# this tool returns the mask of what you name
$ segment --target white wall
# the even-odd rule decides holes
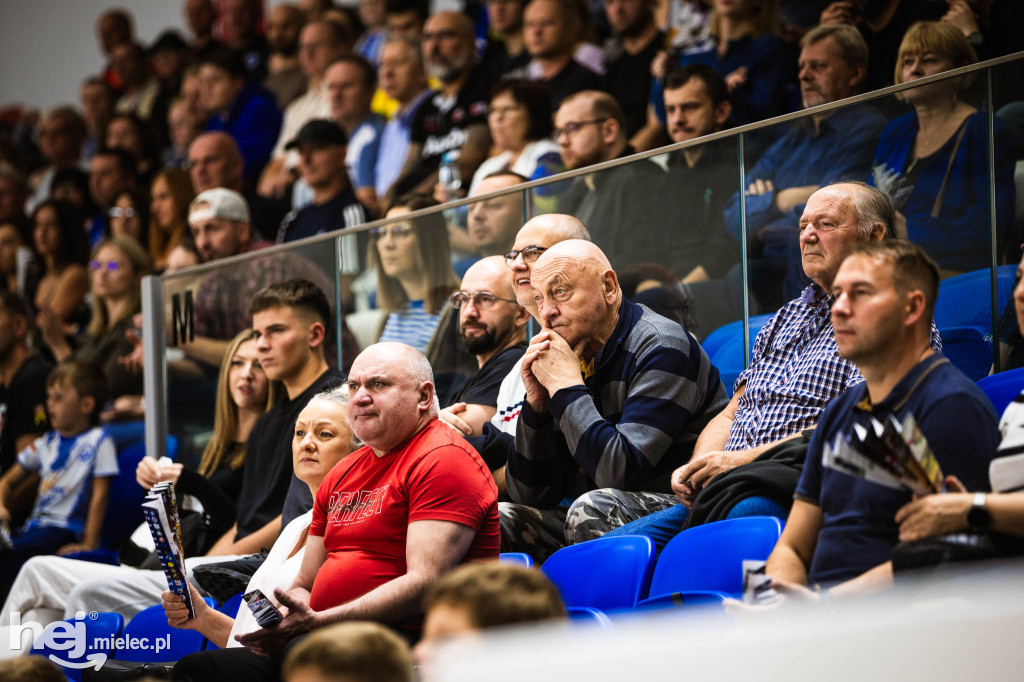
[[[164,29],[175,28],[184,34],[180,0],[7,0],[0,0],[0,107],[17,103],[34,107],[47,107],[62,103],[78,104],[78,88],[83,79],[100,71],[105,64],[95,34],[95,20],[105,9],[115,6],[125,7],[135,16],[136,35],[146,45]]]
[[[177,29],[187,40],[182,14],[183,0],[0,0],[0,107],[18,103],[32,107],[44,108],[63,103],[78,104],[78,88],[83,78],[97,73],[103,68],[104,62],[95,34],[96,19],[106,9],[117,6],[125,7],[134,15],[137,37],[146,45],[167,28]],[[458,7],[458,0],[434,0],[433,4],[437,9]],[[266,6],[271,7],[285,0],[263,0]]]

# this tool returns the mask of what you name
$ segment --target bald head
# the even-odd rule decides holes
[[[547,249],[533,265],[530,283],[542,328],[553,331],[563,338],[578,354],[588,358],[596,356],[615,330],[622,298],[616,275],[603,251],[591,242],[580,240],[565,240]]]
[[[497,296],[505,298],[513,298],[514,293],[511,280],[508,276],[508,270],[503,257],[495,255],[483,258],[474,263],[466,272],[463,278],[461,290],[466,291],[489,291]],[[479,283],[486,286],[475,286]]]
[[[590,235],[583,223],[573,216],[562,214],[545,214],[531,219],[518,232],[513,247],[513,252],[519,254],[508,264],[512,275],[511,279],[518,301],[536,318],[537,312],[534,302],[534,297],[530,287],[531,271],[534,263],[529,260],[530,254],[538,248],[543,251],[562,241],[573,239],[590,241]]]
[[[198,136],[189,147],[188,158],[193,187],[197,193],[213,188],[220,187],[241,191],[243,187],[243,176],[244,162],[236,142],[228,133],[218,131],[206,133]]]
[[[439,409],[434,391],[432,369],[424,355],[410,346],[395,342],[384,342],[371,345],[356,357],[350,370],[348,381],[348,415],[354,434],[380,457],[390,453],[433,420]]]
[[[472,21],[463,13],[452,10],[442,10],[431,15],[425,25],[425,30],[430,31],[432,27],[437,28],[443,27],[447,30],[454,30],[464,36],[468,36],[472,37],[474,34],[474,29]]]

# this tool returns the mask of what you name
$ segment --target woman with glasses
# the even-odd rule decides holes
[[[125,337],[125,332],[133,327],[133,316],[141,310],[140,288],[141,278],[150,272],[149,257],[135,240],[123,236],[104,239],[97,245],[89,262],[93,311],[91,321],[85,333],[70,337],[65,335],[63,325],[54,317],[41,315],[40,331],[44,342],[58,362],[73,357],[77,360],[94,364],[102,369],[107,379],[113,404],[112,409],[105,412],[104,418],[136,416],[141,415],[142,376],[121,366],[119,358],[130,354],[134,347]]]
[[[558,147],[551,139],[552,131],[551,102],[546,87],[539,83],[523,79],[509,79],[498,82],[492,90],[488,113],[488,124],[494,148],[500,153],[485,160],[474,174],[469,191],[469,196],[475,196],[480,182],[494,172],[508,170],[532,180],[547,177],[563,170]]]
[[[33,302],[38,317],[62,326],[88,319],[87,309],[82,306],[89,289],[89,279],[85,265],[88,258],[88,244],[81,217],[73,204],[58,200],[46,200],[38,206],[32,215],[32,240],[39,273],[27,286],[26,297]]]
[[[399,341],[425,352],[437,327],[443,307],[448,298],[459,286],[459,280],[452,269],[447,225],[439,212],[413,221],[399,222],[372,230],[368,256],[369,266],[377,272],[377,305],[387,313],[377,334],[377,341]],[[387,213],[386,218],[393,218],[437,204],[429,196],[411,195],[397,200]]]
[[[149,205],[148,198],[136,190],[123,190],[115,197],[112,207],[108,209],[107,236],[124,236],[132,238],[145,247],[147,240],[147,227],[149,220]]]
[[[154,179],[151,188],[150,220],[148,229],[149,235],[149,251],[155,271],[162,271],[168,268],[170,256],[176,247],[183,243],[191,244],[191,239],[187,218],[188,208],[195,194],[188,171],[174,168],[167,168],[160,171]]]

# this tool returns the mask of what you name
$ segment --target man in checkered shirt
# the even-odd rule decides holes
[[[765,324],[756,338],[750,365],[736,380],[734,395],[724,410],[704,428],[697,441],[690,462],[672,473],[672,486],[675,496],[663,495],[662,510],[650,515],[651,501],[647,502],[648,515],[611,532],[615,534],[640,534],[651,536],[660,547],[681,530],[698,493],[719,475],[750,462],[787,441],[801,437],[801,432],[815,426],[820,412],[829,401],[864,379],[854,365],[838,355],[830,317],[832,279],[854,243],[896,238],[894,211],[886,194],[861,182],[839,182],[823,187],[810,196],[800,221],[800,246],[803,271],[813,281],[796,300],[790,301]],[[626,522],[632,514],[614,489],[590,491],[586,505],[577,500],[577,514],[598,519],[612,513]],[[784,516],[785,508],[767,500],[773,512]],[[932,331],[932,347],[941,346],[934,325]],[[575,541],[591,539],[583,535]]]

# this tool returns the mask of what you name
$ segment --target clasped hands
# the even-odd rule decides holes
[[[580,341],[575,350],[556,332],[546,328],[532,338],[524,355],[521,367],[521,375],[527,391],[526,401],[535,412],[547,412],[550,397],[563,388],[584,384],[581,368],[579,352],[587,343],[586,339]]]

